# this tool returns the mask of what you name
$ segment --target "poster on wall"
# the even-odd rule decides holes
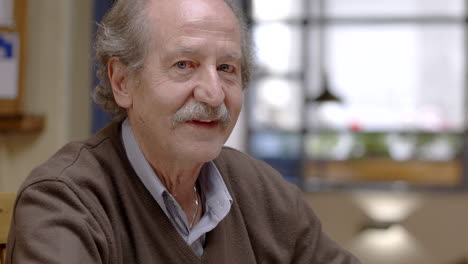
[[[14,28],[14,0],[0,0],[0,27]]]
[[[18,87],[19,65],[19,38],[18,34],[14,33],[10,33],[0,32],[0,99],[15,99],[18,95]]]

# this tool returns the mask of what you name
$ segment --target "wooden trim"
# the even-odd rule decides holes
[[[379,182],[391,182],[400,181],[412,184],[444,186],[455,186],[460,184],[462,180],[462,162],[458,159],[447,161],[426,161],[420,160],[398,161],[386,158],[364,158],[366,159],[341,161],[325,161],[317,162],[311,161],[307,163],[307,178],[318,178],[338,183]]]
[[[7,239],[13,213],[13,209],[16,195],[15,193],[6,192],[0,192],[0,264],[5,263],[6,251],[6,247]]]
[[[18,89],[18,94],[17,98],[13,99],[0,99],[0,116],[20,115],[23,111],[24,91],[25,81],[26,63],[27,51],[26,53],[27,34],[27,22],[28,4],[28,0],[15,0],[14,9],[15,28],[0,28],[0,32],[8,32],[6,33],[18,32],[20,41],[19,62]]]
[[[6,244],[0,244],[0,264],[5,264],[6,262]]]
[[[0,132],[37,132],[43,129],[45,124],[45,120],[44,116],[14,116],[10,117],[0,117]]]
[[[11,221],[11,219],[13,212],[14,203],[16,195],[15,193],[7,192],[0,192],[0,244],[6,244],[8,232]]]
[[[8,116],[17,115],[21,113],[22,111],[22,107],[19,100],[20,94],[19,97],[16,99],[0,99],[0,116]],[[21,90],[23,89],[19,89],[21,94]]]

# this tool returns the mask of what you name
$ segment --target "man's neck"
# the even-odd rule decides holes
[[[202,168],[203,164],[191,165],[173,163],[163,162],[158,159],[158,162],[153,162],[150,160],[148,160],[152,168],[162,183],[166,188],[174,197],[178,197],[182,196],[187,193],[192,193],[193,188]]]
[[[203,164],[191,169],[185,170],[178,166],[176,167],[164,168],[162,170],[150,163],[158,178],[174,198],[181,207],[190,223],[196,224],[200,218],[201,214],[197,214],[200,202],[198,196],[198,192],[195,192],[196,188],[195,186]]]

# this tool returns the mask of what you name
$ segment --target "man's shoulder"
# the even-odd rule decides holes
[[[220,170],[225,170],[225,173],[232,173],[245,175],[249,175],[249,177],[242,177],[242,180],[262,180],[262,178],[266,177],[270,180],[283,180],[280,174],[268,164],[236,149],[230,147],[224,146],[219,156],[215,161],[216,165],[222,169]]]
[[[21,189],[25,188],[36,183],[50,181],[59,181],[67,184],[71,182],[93,178],[103,170],[106,165],[107,161],[114,159],[118,154],[118,148],[115,143],[110,134],[99,132],[86,140],[67,143],[47,160],[32,170],[30,174],[24,182]]]
[[[285,202],[293,202],[297,197],[299,190],[296,186],[286,181],[280,173],[265,162],[257,159],[230,147],[223,147],[220,155],[215,161],[216,166],[229,186],[235,194],[242,197],[259,198],[263,196],[267,196],[273,199],[279,198]]]

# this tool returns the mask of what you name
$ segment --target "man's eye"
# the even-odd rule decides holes
[[[218,70],[229,73],[232,73],[234,69],[233,67],[227,64],[220,64],[222,65],[218,66]]]
[[[179,69],[186,69],[188,67],[188,63],[185,61],[179,61],[181,62],[177,62],[176,65]]]

